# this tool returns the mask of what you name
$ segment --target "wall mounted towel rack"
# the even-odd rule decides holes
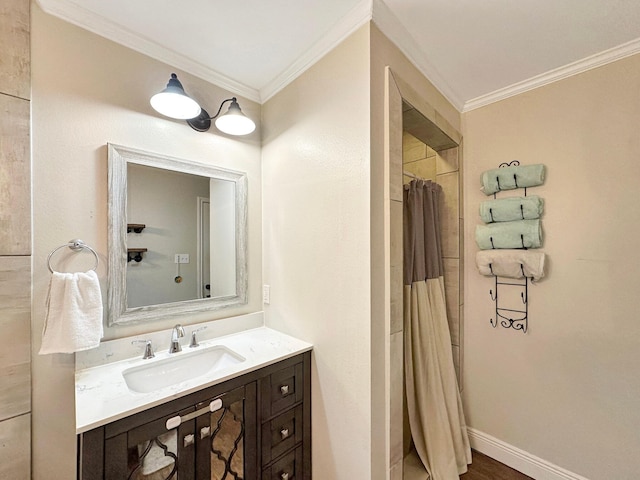
[[[47,257],[47,264],[48,268],[51,273],[61,273],[54,270],[51,265],[51,259],[54,254],[61,249],[68,247],[73,251],[78,252],[86,249],[94,255],[95,261],[94,265],[90,270],[96,271],[99,264],[99,258],[95,250],[83,241],[79,239],[74,239],[52,250]]]
[[[489,293],[492,299],[495,303],[495,320],[490,318],[490,323],[495,329],[499,323],[505,328],[512,328],[516,330],[521,330],[526,334],[528,327],[528,277],[524,277],[523,283],[513,282],[508,282],[500,281],[498,276],[494,276],[495,286],[495,295],[491,289]],[[498,289],[499,285],[504,286],[518,287],[523,289],[520,293],[520,297],[524,306],[523,310],[512,308],[499,307],[499,298]]]
[[[520,266],[522,273],[522,281],[510,279],[507,281],[494,274],[494,289],[490,289],[489,293],[491,298],[495,304],[495,318],[490,318],[490,323],[495,329],[499,324],[505,328],[511,328],[527,333],[528,327],[528,288],[530,278],[525,275],[524,268],[522,264]],[[501,163],[497,168],[514,167],[520,166],[519,160],[514,160],[510,162]],[[515,188],[524,188],[524,197],[527,197],[527,187],[523,187],[519,185],[515,172],[513,178],[515,184]],[[506,303],[504,297],[506,293],[505,289],[510,289],[512,293],[508,297],[514,297],[516,300],[511,299],[511,303]],[[513,289],[520,289],[519,296],[522,303],[522,308],[518,307],[517,300],[517,290],[513,292]],[[516,248],[526,250],[523,235],[520,235],[522,247]],[[500,191],[500,178],[496,176],[498,191]],[[493,215],[490,209],[491,222],[495,222]],[[523,208],[521,204],[522,216],[522,220],[525,220]],[[493,198],[496,199],[497,192],[493,192]],[[491,238],[491,245],[494,250],[493,238]],[[494,273],[490,263],[491,273]]]

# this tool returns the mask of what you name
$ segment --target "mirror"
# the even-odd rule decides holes
[[[110,325],[152,320],[245,304],[247,300],[247,181],[246,174],[199,163],[141,151],[116,145],[108,144],[109,173],[108,177],[109,239],[108,316]]]

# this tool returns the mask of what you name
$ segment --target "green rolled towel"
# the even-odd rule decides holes
[[[536,165],[511,166],[493,169],[483,172],[481,176],[481,189],[485,195],[490,195],[503,190],[536,186],[544,183],[545,173],[545,166],[541,164],[534,164]]]
[[[480,217],[484,223],[503,222],[521,220],[528,220],[540,218],[543,211],[544,204],[543,199],[534,195],[523,197],[511,197],[484,201],[480,205]]]
[[[475,234],[477,246],[482,250],[497,249],[540,248],[542,245],[542,231],[540,219],[534,220],[524,220],[508,222],[493,223],[485,225],[477,225]]]

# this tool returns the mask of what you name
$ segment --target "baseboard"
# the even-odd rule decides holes
[[[571,472],[489,435],[485,433],[469,427],[468,431],[471,447],[479,452],[488,456],[537,480],[588,480],[587,478]]]

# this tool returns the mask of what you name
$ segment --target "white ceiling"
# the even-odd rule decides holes
[[[224,87],[237,94],[261,102],[268,99],[364,23],[372,19],[457,108],[463,111],[500,99],[640,51],[640,0],[241,0],[37,0],[41,7],[49,13]]]

